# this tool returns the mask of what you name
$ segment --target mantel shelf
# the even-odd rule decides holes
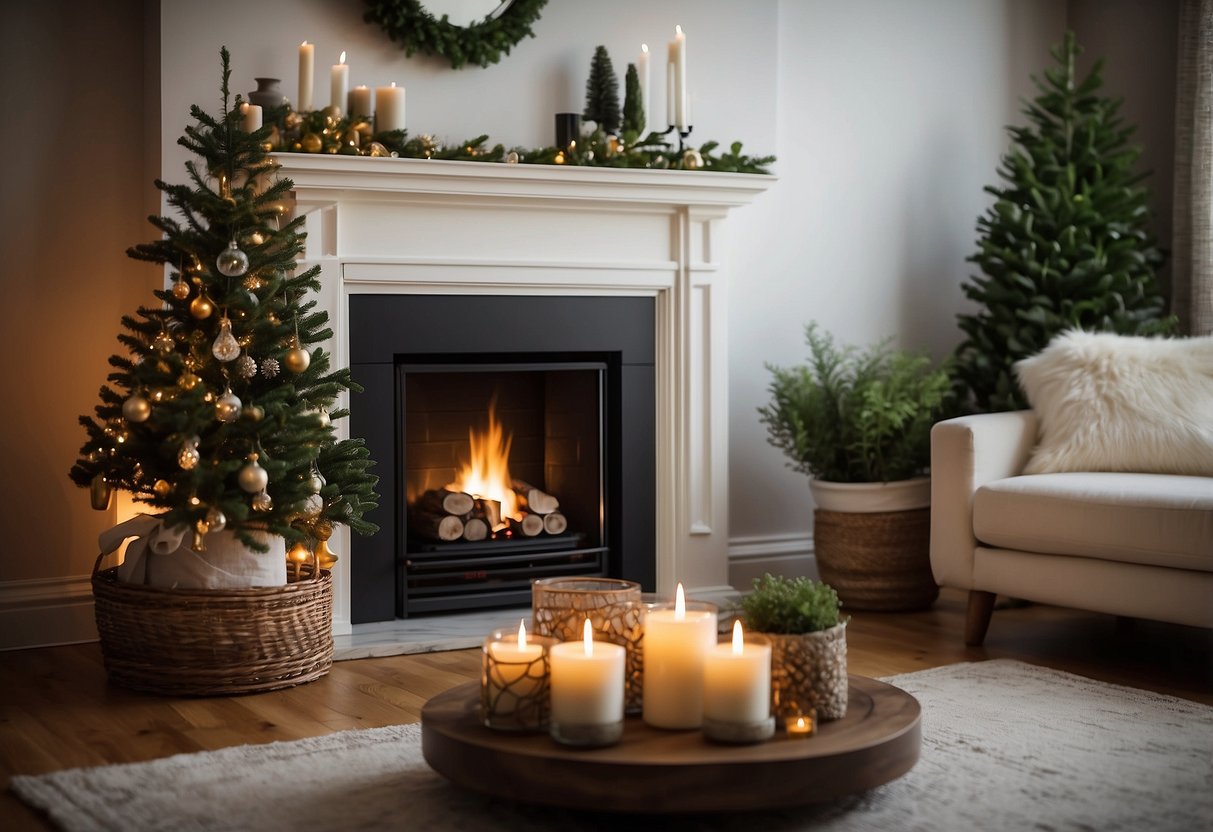
[[[774,175],[719,172],[517,164],[308,154],[278,154],[273,157],[281,165],[280,174],[294,181],[296,194],[302,198],[340,191],[348,195],[427,194],[458,196],[569,200],[661,205],[733,207],[747,204],[778,181]]]

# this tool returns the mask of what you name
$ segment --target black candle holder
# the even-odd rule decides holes
[[[685,151],[684,141],[690,135],[693,130],[693,125],[689,125],[683,130],[678,129],[676,125],[669,125],[666,130],[656,134],[664,137],[672,132],[676,132],[679,138],[678,152],[681,154]]]

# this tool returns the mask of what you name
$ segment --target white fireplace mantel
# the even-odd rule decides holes
[[[328,346],[337,367],[348,366],[348,301],[354,294],[519,294],[653,297],[656,309],[657,445],[657,589],[669,593],[678,581],[700,594],[724,591],[728,585],[727,307],[728,263],[724,225],[729,209],[747,204],[777,181],[772,176],[696,171],[665,171],[285,154],[277,157],[282,175],[294,181],[294,214],[306,216],[307,246],[303,261],[322,267],[320,304],[330,315],[334,338]],[[334,627],[339,634],[350,630],[349,557],[341,557],[335,571]],[[350,551],[349,531],[343,527],[331,545],[340,554]]]

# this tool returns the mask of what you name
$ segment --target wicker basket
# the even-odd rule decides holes
[[[332,575],[305,564],[300,579],[284,586],[242,589],[171,589],[124,583],[116,579],[116,568],[101,570],[102,555],[96,562],[92,578],[96,620],[103,656],[111,681],[127,688],[164,695],[205,696],[259,692],[294,686],[326,675],[332,664]]]
[[[902,611],[925,609],[934,603],[939,591],[932,574],[929,551],[930,523],[929,507],[904,511],[857,513],[816,510],[814,532],[815,553],[821,579],[836,590],[847,610]]]

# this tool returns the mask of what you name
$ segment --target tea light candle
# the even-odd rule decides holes
[[[600,746],[617,742],[623,734],[625,647],[604,641],[595,643],[589,617],[584,620],[582,640],[553,644],[550,653],[551,666],[550,689],[551,696],[550,733],[553,738],[564,744],[584,746]]]
[[[339,111],[347,104],[347,99],[349,72],[349,68],[346,62],[346,51],[340,54],[339,63],[331,67],[331,106]]]
[[[704,658],[716,643],[716,609],[712,604],[701,603],[688,607],[682,585],[678,583],[674,608],[656,608],[647,613],[645,623],[643,673],[643,719],[649,725],[660,728],[679,729],[700,728],[703,718]]]
[[[811,711],[806,715],[790,716],[785,719],[785,728],[788,738],[801,739],[807,738],[815,732],[816,716],[815,711]]]
[[[756,742],[768,739],[774,734],[774,720],[770,714],[771,649],[769,644],[752,642],[746,645],[740,621],[734,621],[731,643],[716,644],[704,659],[704,732],[709,738],[727,742]]]
[[[314,45],[304,41],[299,48],[299,69],[298,100],[296,111],[302,113],[312,110],[313,106]]]
[[[487,727],[521,730],[542,729],[547,717],[548,673],[543,644],[528,640],[524,621],[520,621],[516,641],[496,633],[485,642],[481,683],[482,720]]]

